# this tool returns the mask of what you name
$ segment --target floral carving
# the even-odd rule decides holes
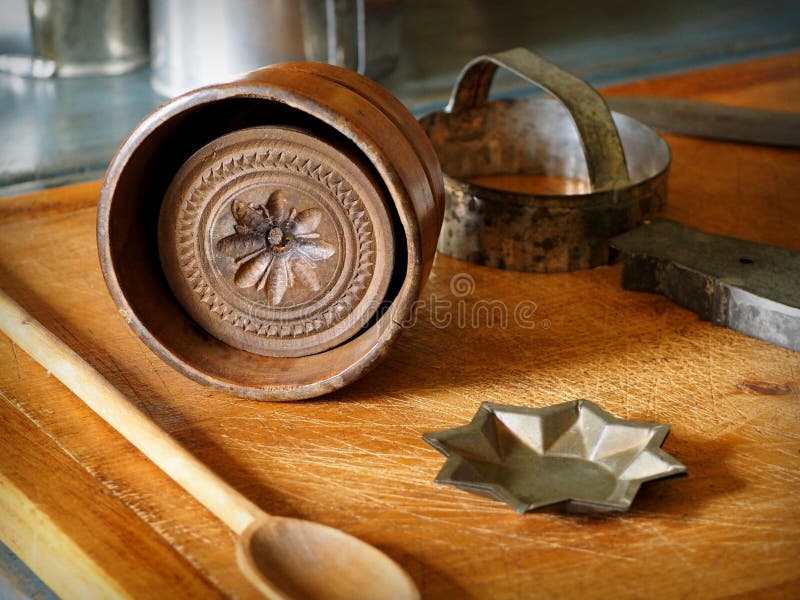
[[[317,230],[323,215],[321,210],[314,208],[297,211],[291,204],[282,190],[276,190],[269,197],[266,204],[260,205],[236,199],[232,202],[231,209],[235,222],[235,233],[219,240],[216,246],[219,252],[235,260],[236,269],[233,281],[240,288],[256,287],[257,291],[265,291],[270,304],[280,304],[287,290],[298,283],[313,291],[320,290],[320,283],[315,271],[317,262],[329,259],[335,252],[333,245],[321,239]]]
[[[176,217],[179,234],[178,244],[184,281],[190,287],[200,304],[208,307],[198,312],[197,320],[225,341],[230,327],[263,339],[312,338],[318,333],[336,327],[360,302],[370,284],[375,263],[376,245],[372,222],[359,195],[338,171],[293,152],[291,142],[281,143],[281,151],[263,151],[263,140],[260,136],[251,150],[240,151],[238,145],[235,153],[222,152],[214,165],[193,181],[196,185],[188,196],[181,198]],[[232,284],[237,270],[247,259],[247,255],[240,255],[232,249],[225,255],[218,247],[220,239],[205,247],[205,256],[197,256],[197,237],[209,234],[218,215],[207,221],[220,202],[233,214],[233,202],[240,186],[236,184],[239,177],[252,178],[256,173],[265,186],[275,172],[296,177],[330,194],[336,201],[331,207],[333,212],[342,207],[357,239],[357,259],[354,271],[342,275],[350,280],[342,293],[314,301],[309,298],[311,310],[295,318],[284,318],[264,314],[258,301],[241,295],[235,298],[226,296],[210,284],[207,271],[216,261],[217,255],[225,260],[229,268],[223,270]],[[331,274],[340,276],[332,262],[313,262],[316,267],[314,272],[324,287]],[[248,201],[239,200],[239,204],[259,212],[258,222],[265,221],[268,214],[266,206],[259,208],[262,203],[250,196]],[[312,233],[327,234],[319,229],[329,212],[322,209],[320,223]],[[336,239],[327,239],[334,246],[334,254],[339,251]],[[235,220],[231,228],[237,234],[236,225],[247,226]],[[246,338],[237,335],[234,346]],[[206,316],[208,312],[217,316],[208,321]],[[258,252],[260,244],[252,250]]]

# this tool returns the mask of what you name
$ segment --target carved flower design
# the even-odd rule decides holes
[[[287,290],[298,282],[313,291],[320,290],[320,283],[315,272],[315,263],[329,258],[336,252],[332,245],[320,239],[320,234],[316,232],[322,217],[321,210],[314,208],[298,211],[291,205],[283,191],[277,189],[269,197],[265,205],[259,205],[236,199],[232,202],[231,209],[235,220],[234,233],[218,241],[217,248],[219,252],[234,259],[236,267],[234,282],[240,288],[256,287],[260,291],[265,291],[271,304],[280,304]]]

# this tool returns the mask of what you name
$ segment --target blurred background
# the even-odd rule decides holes
[[[800,45],[800,4],[795,0],[730,1],[726,0],[675,0],[663,2],[573,0],[564,2],[483,0],[0,0],[0,197],[100,177],[119,143],[144,115],[171,96],[269,63],[304,59],[330,62],[360,71],[384,84],[418,115],[442,106],[459,68],[475,55],[520,46],[527,47],[598,86],[784,52]],[[499,78],[494,93],[514,93],[520,82]]]

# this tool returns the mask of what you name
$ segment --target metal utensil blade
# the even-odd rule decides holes
[[[800,149],[800,114],[786,112],[740,107],[675,98],[639,96],[622,96],[605,98],[612,110],[635,118],[653,127],[673,133],[711,139]]]

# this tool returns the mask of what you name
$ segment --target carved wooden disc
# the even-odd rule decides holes
[[[363,161],[301,130],[273,126],[245,129],[220,137],[196,152],[178,171],[165,196],[159,220],[159,253],[170,288],[193,319],[215,337],[234,347],[265,356],[303,356],[324,351],[352,337],[366,324],[386,295],[394,259],[394,238],[385,200]]]

